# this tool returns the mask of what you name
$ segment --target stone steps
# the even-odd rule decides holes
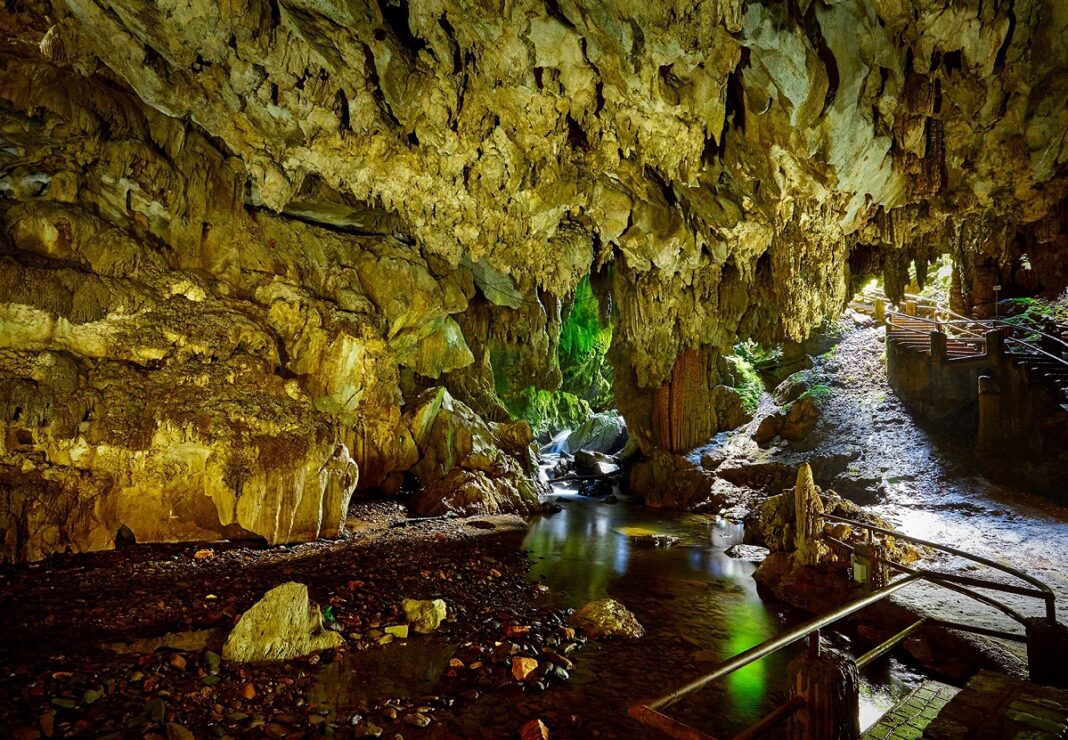
[[[928,680],[923,683],[890,710],[874,725],[862,734],[862,740],[914,740],[923,737],[925,730],[938,715],[943,708],[961,689],[933,680]]]

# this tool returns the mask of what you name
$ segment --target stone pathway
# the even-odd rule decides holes
[[[988,671],[982,671],[968,682],[966,686],[949,701],[922,735],[929,740],[999,740],[1006,738],[1037,740],[1041,738],[1062,738],[1068,736],[1068,690],[1044,687]]]
[[[928,679],[863,734],[863,740],[914,740],[924,736],[924,731],[938,715],[941,711],[960,690],[947,684]]]

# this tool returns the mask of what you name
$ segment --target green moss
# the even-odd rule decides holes
[[[503,352],[495,352],[491,355],[496,393],[513,418],[523,419],[530,423],[536,434],[553,433],[564,428],[573,428],[596,412],[614,407],[612,368],[606,357],[612,341],[612,327],[591,285],[589,278],[585,276],[577,286],[573,297],[562,318],[557,354],[557,361],[561,374],[560,389],[515,388],[510,384],[507,369],[514,358]]]
[[[1005,322],[1026,330],[1045,331],[1047,323],[1051,320],[1059,324],[1068,324],[1068,295],[1062,295],[1057,301],[1051,301],[1039,298],[1023,297],[1008,299],[1000,302],[999,312]],[[1022,336],[1024,340],[1033,341],[1038,340],[1040,335],[1036,333]]]
[[[585,400],[565,391],[552,391],[540,390],[530,387],[517,394],[506,402],[506,407],[513,418],[527,420],[536,435],[547,434],[551,435],[563,429],[573,429],[594,414],[591,408]]]
[[[607,361],[607,352],[611,345],[612,333],[611,325],[603,322],[598,300],[592,289],[589,278],[585,276],[576,288],[572,305],[562,324],[558,353],[559,364],[563,378],[561,389],[587,401],[594,410],[602,410],[613,406],[612,387],[612,367]]]
[[[738,390],[743,407],[750,413],[754,413],[758,406],[764,390],[764,386],[760,376],[752,363],[745,357],[736,354],[724,357],[727,371],[722,379],[728,384]]]
[[[817,384],[812,386],[799,396],[797,400],[809,399],[817,403],[818,405],[825,401],[831,396],[832,392],[831,388],[825,384]]]
[[[775,366],[781,362],[783,354],[781,348],[767,349],[752,341],[744,341],[734,346],[734,355],[748,362],[758,373]]]

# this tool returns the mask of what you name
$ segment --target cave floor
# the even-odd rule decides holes
[[[630,505],[571,500],[557,516],[537,518],[529,531],[518,519],[500,519],[491,530],[460,520],[435,520],[394,528],[407,514],[397,502],[361,501],[353,506],[345,539],[272,548],[238,543],[131,546],[104,553],[59,556],[42,563],[0,569],[0,628],[8,639],[0,643],[0,736],[185,737],[183,727],[199,736],[352,737],[371,729],[361,720],[409,737],[513,737],[527,720],[544,719],[556,737],[636,737],[648,734],[624,714],[629,703],[680,683],[781,629],[792,619],[756,596],[749,564],[722,556],[730,540],[709,514],[654,514]],[[938,442],[915,423],[886,386],[880,331],[859,328],[816,363],[831,391],[820,427],[803,443],[760,449],[749,437],[754,424],[718,438],[694,456],[715,452],[724,458],[721,470],[745,468],[759,475],[823,458],[839,478],[877,482],[881,494],[871,508],[906,531],[1021,566],[1056,588],[1062,605],[1068,595],[1064,508],[976,476],[966,449]],[[270,588],[290,579],[308,584],[313,600],[330,607],[350,647],[282,664],[213,668],[211,657],[235,619]],[[776,697],[782,665],[753,666],[716,692],[677,707],[679,718],[722,731],[723,708],[751,721]],[[647,638],[631,643],[587,643],[562,629],[567,609],[607,594],[621,598],[647,628]],[[452,611],[438,634],[380,644],[382,628],[400,620],[399,603],[405,598],[444,598]],[[959,617],[958,609],[992,627],[1014,627],[941,591],[918,585],[902,596],[906,607]],[[512,653],[567,653],[568,678],[520,684],[510,675]],[[677,533],[682,544],[668,552],[622,548],[617,527],[636,524]],[[866,685],[883,693],[882,707],[920,678],[892,659]],[[931,563],[947,571],[961,566],[948,558]],[[1019,659],[1017,645],[1003,645],[1009,662]],[[508,636],[508,626],[531,627],[530,633]],[[1022,612],[1038,614],[1038,603],[1017,604]]]
[[[564,614],[537,602],[540,589],[527,579],[529,562],[519,547],[527,527],[516,517],[490,518],[494,530],[472,525],[470,520],[430,521],[404,527],[391,527],[407,515],[397,503],[366,502],[353,505],[347,537],[342,540],[267,548],[234,543],[128,546],[109,552],[54,557],[46,562],[0,570],[0,629],[8,638],[0,643],[0,736],[183,737],[182,726],[198,736],[355,736],[352,714],[364,716],[404,733],[448,735],[449,717],[459,716],[488,689],[515,684],[509,674],[511,642],[502,641],[509,625],[531,626],[531,633],[519,641],[524,647],[578,649],[584,640],[561,638]],[[220,652],[227,630],[266,590],[286,581],[304,582],[319,605],[332,607],[338,629],[348,637],[349,648],[280,664],[242,665],[225,662],[214,676],[208,651]],[[398,612],[402,598],[445,598],[451,613],[437,634],[381,646],[382,627],[405,621]],[[343,716],[337,716],[334,693],[354,682],[370,687]],[[425,675],[433,664],[438,674],[408,681],[414,666]],[[435,721],[425,732],[414,726],[423,714]],[[421,683],[435,689],[430,697],[411,692]],[[502,715],[511,735],[518,730],[517,718]],[[364,656],[389,655],[387,662],[364,660]]]
[[[833,349],[815,359],[815,377],[831,389],[818,427],[804,442],[780,444],[762,450],[750,437],[760,418],[776,409],[766,396],[753,422],[692,453],[695,460],[712,452],[725,460],[719,469],[776,470],[809,461],[817,471],[817,483],[851,497],[907,534],[958,548],[1018,568],[1042,580],[1056,592],[1063,622],[1068,600],[1068,507],[1002,482],[995,483],[976,473],[977,464],[968,441],[949,441],[918,424],[887,383],[882,328],[852,328]],[[914,612],[1021,634],[1021,627],[1000,612],[942,588],[921,582],[892,597],[895,602]],[[1024,644],[960,635],[986,653],[998,665],[1020,675],[1026,662]],[[1021,585],[1018,581],[995,570],[940,553],[923,561],[924,567]],[[1044,614],[1041,601],[1008,593],[992,594],[1027,617]],[[858,497],[843,488],[869,488]]]

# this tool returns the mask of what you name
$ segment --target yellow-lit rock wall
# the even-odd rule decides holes
[[[861,272],[883,270],[891,293],[901,290],[906,265],[951,249],[960,256],[1004,254],[1013,235],[1026,230],[1036,264],[1057,263],[1068,184],[1068,5],[1047,0],[1004,3],[934,0],[580,2],[425,0],[153,2],[142,0],[27,0],[0,17],[0,422],[4,429],[0,494],[7,558],[106,546],[123,523],[145,541],[255,533],[276,542],[336,533],[349,494],[416,466],[424,456],[405,421],[404,396],[438,384],[491,422],[502,421],[491,364],[517,381],[551,386],[560,379],[554,355],[562,305],[581,277],[591,273],[612,315],[620,405],[644,449],[657,446],[645,395],[665,384],[683,351],[724,349],[739,338],[798,339],[842,307]]]

